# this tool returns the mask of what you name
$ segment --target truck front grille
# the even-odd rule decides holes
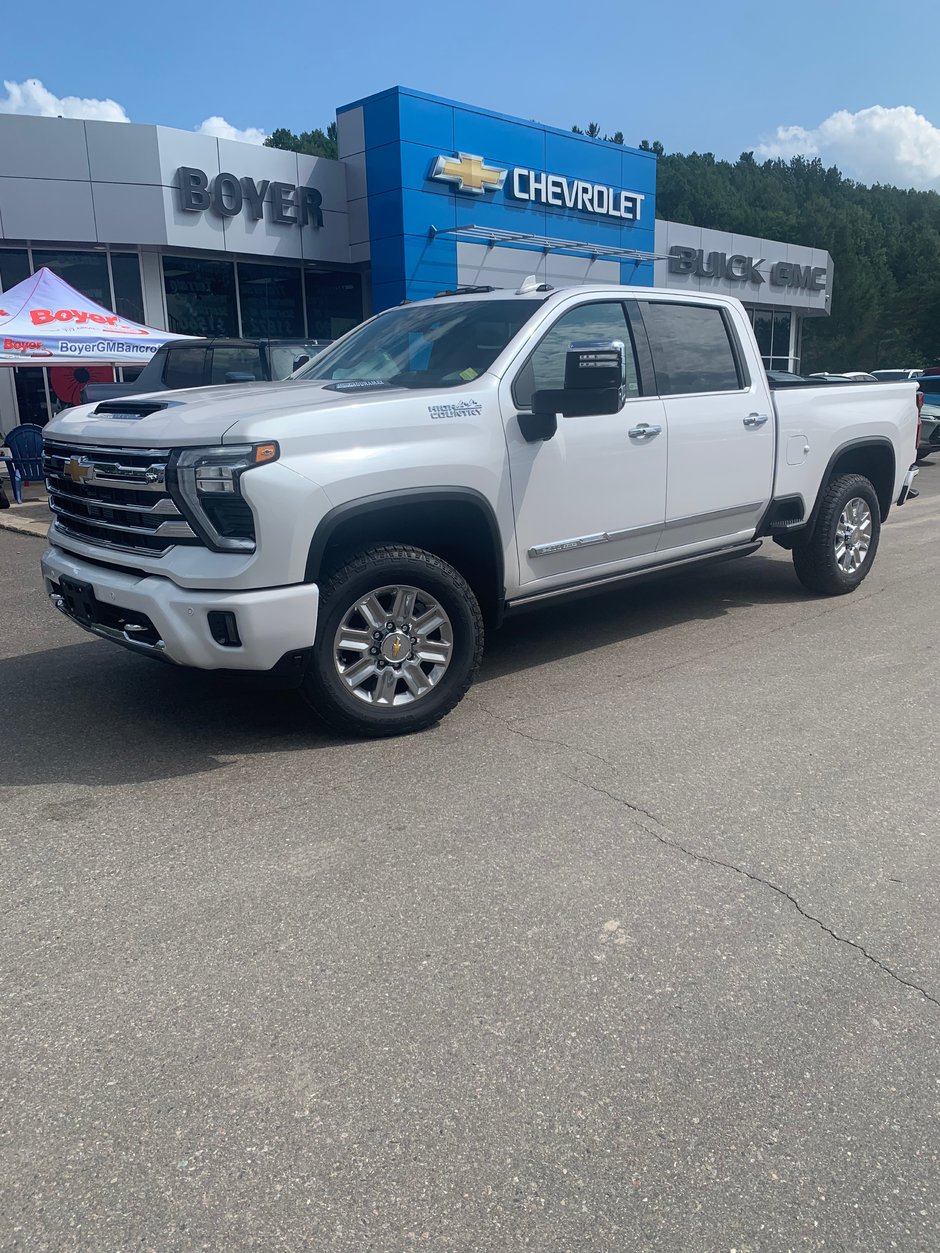
[[[172,500],[165,481],[169,449],[114,449],[47,441],[44,447],[43,467],[55,529],[85,542],[109,548],[160,556],[176,544],[201,545],[201,541]]]

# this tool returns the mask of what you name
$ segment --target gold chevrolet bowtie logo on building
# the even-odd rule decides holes
[[[63,466],[63,474],[69,477],[74,484],[80,484],[91,472],[91,467],[85,464],[79,459],[73,457]]]
[[[503,187],[508,170],[486,164],[483,157],[458,151],[455,157],[438,156],[432,169],[430,177],[437,180],[455,183],[458,190],[481,196],[486,191],[495,191]]]

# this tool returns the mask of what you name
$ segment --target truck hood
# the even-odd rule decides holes
[[[95,415],[98,403],[116,404],[120,402],[94,402],[61,412],[44,429],[47,438],[89,445],[160,448],[210,445],[222,442],[226,434],[241,421],[267,414],[288,417],[328,405],[335,408],[362,402],[362,393],[336,391],[327,382],[286,380],[266,383],[228,384],[214,387],[136,395],[129,399],[127,413],[131,415],[134,406],[153,402],[161,407],[143,417]],[[377,399],[400,393],[400,389],[382,389],[372,393]]]

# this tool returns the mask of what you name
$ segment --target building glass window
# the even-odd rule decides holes
[[[773,337],[772,354],[775,359],[789,361],[790,355],[791,314],[787,312],[775,312],[773,316]],[[782,367],[775,366],[774,368],[787,368],[786,366]]]
[[[243,336],[261,338],[302,337],[304,333],[303,296],[300,267],[295,267],[238,262],[238,286]]]
[[[362,321],[362,295],[360,274],[353,272],[323,272],[308,270],[304,275],[307,316],[307,333],[310,338],[323,339],[337,339]]]
[[[26,250],[8,250],[0,249],[0,290],[8,290],[29,276],[29,265],[28,254]]]
[[[50,418],[47,396],[45,370],[39,367],[15,367],[13,371],[15,389],[20,423],[44,426]]]
[[[234,263],[229,261],[190,259],[162,256],[169,331],[198,336],[238,336],[238,327]]]
[[[774,316],[772,312],[763,310],[752,310],[752,317],[755,335],[760,353],[766,366],[772,354],[772,347],[773,325]]]
[[[104,252],[50,252],[33,250],[34,272],[45,266],[87,298],[108,309],[113,309],[107,259]]]
[[[111,265],[115,302],[113,306],[114,312],[123,317],[142,324],[145,323],[139,258],[136,253],[111,253]]]

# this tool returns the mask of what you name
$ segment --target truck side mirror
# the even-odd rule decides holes
[[[538,442],[550,439],[554,436],[557,430],[557,418],[555,412],[522,412],[516,415],[521,433],[526,442]]]
[[[626,353],[624,341],[584,341],[571,343],[566,354],[564,387],[559,389],[545,389],[534,392],[532,400],[533,413],[550,413],[570,417],[612,415],[622,410],[626,396]]]
[[[256,381],[256,375],[249,372],[229,371],[224,375],[226,384],[239,383],[244,383]]]

